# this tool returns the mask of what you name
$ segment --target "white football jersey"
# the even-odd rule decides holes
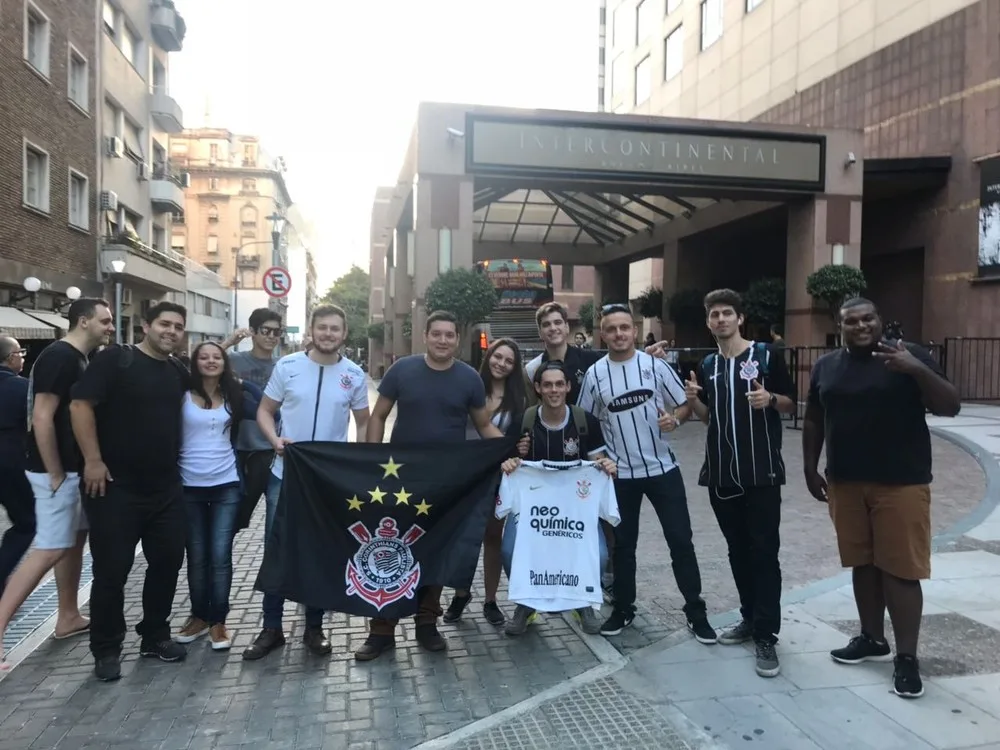
[[[559,612],[602,603],[599,536],[601,518],[616,526],[620,521],[613,480],[592,462],[523,462],[514,472],[503,476],[500,486],[496,517],[518,525],[511,566],[508,597],[510,601],[544,612]]]

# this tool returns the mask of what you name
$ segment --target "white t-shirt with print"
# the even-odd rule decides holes
[[[511,564],[508,599],[542,612],[557,612],[602,604],[599,536],[602,532],[598,520],[603,519],[616,526],[620,521],[613,480],[593,462],[523,462],[512,474],[505,474],[501,480],[496,516],[501,519],[512,513],[518,528]]]
[[[368,408],[368,393],[365,373],[356,364],[343,357],[336,364],[321,365],[310,359],[306,352],[298,352],[280,359],[275,365],[263,395],[281,403],[280,436],[289,438],[294,442],[317,441],[333,441],[344,442],[348,440],[351,411]],[[278,455],[272,466],[272,474],[281,479],[283,472],[283,459]]]

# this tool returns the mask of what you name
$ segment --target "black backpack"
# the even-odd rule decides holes
[[[576,427],[581,443],[588,436],[588,429],[586,417],[586,413],[581,407],[574,405],[569,405],[571,412],[572,418]],[[522,420],[521,434],[527,433],[532,433],[537,420],[538,410],[535,406],[525,411]]]
[[[133,363],[135,359],[135,352],[136,346],[128,344],[117,345],[121,350],[118,365],[120,370],[127,370]],[[182,377],[182,381],[186,386],[190,374],[188,369],[180,359],[173,355],[168,355],[167,361],[171,363]]]

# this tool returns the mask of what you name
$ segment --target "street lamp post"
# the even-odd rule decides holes
[[[281,236],[283,232],[286,220],[276,209],[271,216],[267,217],[272,226],[272,266],[281,266],[280,251]]]
[[[121,345],[123,342],[122,333],[122,313],[123,285],[121,279],[121,275],[124,271],[126,266],[126,261],[122,259],[111,260],[111,264],[115,280],[115,323],[116,329],[115,338],[116,344]]]

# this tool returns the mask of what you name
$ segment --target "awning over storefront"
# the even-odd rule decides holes
[[[26,310],[25,312],[31,317],[65,332],[69,331],[69,320],[62,315],[56,312],[40,310]]]
[[[30,316],[20,309],[9,307],[0,307],[0,333],[7,334],[19,339],[56,339],[55,329],[39,320]]]

